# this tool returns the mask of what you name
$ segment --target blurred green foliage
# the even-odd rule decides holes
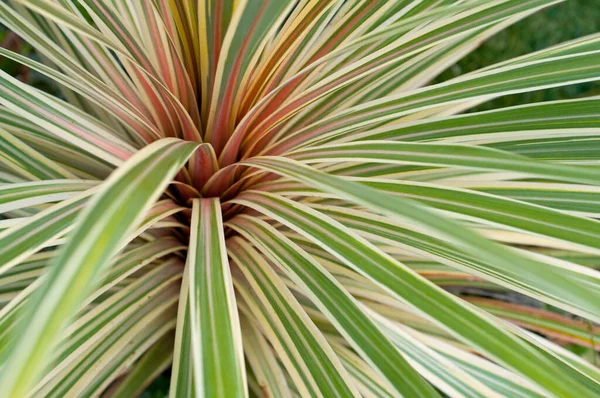
[[[170,380],[170,370],[162,374],[161,376],[154,380],[152,384],[141,394],[139,398],[164,398],[168,397],[169,388]]]
[[[28,69],[16,62],[7,58],[0,56],[0,69],[12,75],[29,84],[54,95],[60,95],[55,83],[46,77],[34,71]],[[31,46],[9,31],[4,25],[0,24],[0,45],[11,50],[30,57],[39,61],[39,57]]]

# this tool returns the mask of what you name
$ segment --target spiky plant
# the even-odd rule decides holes
[[[171,396],[344,397],[348,396],[385,397],[599,397],[600,370],[564,346],[588,347],[588,359],[599,349],[600,275],[595,269],[600,259],[600,98],[542,103],[463,115],[459,113],[498,96],[600,79],[600,35],[586,37],[437,84],[427,83],[498,30],[558,0],[8,0],[0,3],[0,21],[37,50],[41,63],[3,48],[0,53],[55,81],[62,94],[53,96],[0,72],[0,357],[0,397],[133,397],[171,366]]]

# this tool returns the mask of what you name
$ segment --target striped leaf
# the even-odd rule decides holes
[[[600,77],[600,34],[593,34],[444,80],[444,71],[504,28],[562,0],[262,0],[110,0],[12,0],[0,2],[4,60],[14,66],[0,73],[0,397],[137,396],[170,371],[169,396],[318,397],[588,397],[600,395],[598,356],[600,220],[598,154],[600,148],[599,99],[594,97],[528,104],[487,111],[466,112],[496,97],[597,81]]]
[[[219,199],[201,199],[193,201],[190,243],[187,265],[189,269],[189,318],[195,392],[198,397],[226,396],[247,396],[246,380],[239,321],[235,301],[235,296],[226,251],[220,204]],[[184,367],[179,372],[185,371]]]
[[[313,396],[325,397],[334,394],[341,396],[358,396],[357,392],[338,359],[316,327],[302,310],[300,305],[258,252],[243,240],[238,239],[230,245],[230,254],[242,275],[235,278],[237,282],[236,287],[247,304],[255,315],[260,314],[260,325],[271,338],[271,342],[286,360],[284,362],[301,395],[309,394]]]
[[[284,223],[310,238],[325,249],[334,253],[350,267],[354,267],[398,296],[436,319],[463,339],[469,337],[471,343],[475,343],[482,349],[520,372],[537,380],[548,377],[546,373],[533,377],[530,372],[537,372],[536,362],[544,359],[539,358],[528,364],[522,357],[515,361],[519,354],[526,350],[531,352],[531,358],[538,357],[537,353],[522,342],[499,329],[485,317],[445,295],[441,290],[435,290],[398,263],[375,249],[370,244],[354,236],[341,225],[331,220],[324,224],[323,215],[305,208],[301,212],[298,204],[294,205],[287,200],[269,195],[254,192],[234,201],[262,212]],[[361,190],[358,186],[351,185],[336,179],[336,184],[328,183],[327,187],[336,186],[348,196],[351,191],[353,198],[363,197]],[[286,162],[290,168],[284,167],[282,162],[266,162],[262,166],[298,178],[292,170],[302,166]],[[543,385],[554,393],[565,395],[566,391],[561,392],[566,383],[573,384],[573,388],[582,388],[568,378],[558,384],[555,379],[545,381]],[[368,194],[377,199],[390,214],[394,214],[404,203],[395,206],[389,197],[382,197],[381,193],[374,191]],[[466,326],[466,319],[472,319],[473,326]],[[458,332],[457,327],[468,327],[469,333],[465,330]],[[306,169],[302,175],[308,180]],[[364,270],[368,264],[374,268]],[[460,324],[454,324],[457,319],[461,320]],[[401,272],[402,276],[391,278]],[[500,340],[505,343],[499,345]]]
[[[22,318],[18,341],[2,376],[2,396],[24,395],[32,386],[46,362],[47,355],[57,342],[57,338],[67,322],[79,308],[80,302],[97,282],[97,277],[109,260],[116,254],[123,244],[122,240],[127,237],[141,220],[146,210],[160,195],[170,180],[196,148],[197,144],[188,144],[173,140],[164,140],[150,146],[137,154],[111,177],[81,215],[73,233],[79,239],[70,241],[62,250],[44,283],[28,304],[26,315]],[[115,197],[121,197],[120,201],[110,199]],[[120,220],[115,224],[114,219]]]
[[[394,348],[368,317],[363,313],[358,305],[352,298],[318,262],[275,229],[255,218],[244,218],[237,222],[235,218],[231,224],[232,228],[242,233],[245,238],[252,242],[280,268],[288,272],[294,280],[319,306],[321,311],[329,316],[339,331],[352,345],[394,388],[397,394],[404,396],[438,396],[433,391]]]

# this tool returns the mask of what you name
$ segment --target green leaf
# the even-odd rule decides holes
[[[196,392],[194,380],[193,352],[191,340],[190,310],[189,307],[190,296],[189,291],[190,286],[189,279],[190,267],[186,267],[184,273],[179,298],[175,339],[174,345],[170,388],[169,397],[195,397]]]
[[[245,241],[239,238],[228,242],[229,253],[239,271],[234,276],[237,290],[262,329],[276,349],[301,395],[326,397],[330,396],[357,397],[358,393],[338,359],[322,335],[303,310],[295,298],[261,255]]]
[[[266,395],[276,398],[284,398],[292,395],[291,391],[286,380],[284,371],[278,362],[278,359],[273,349],[269,344],[267,340],[252,322],[241,315],[240,319],[243,336],[243,345],[246,359],[250,366],[257,381]]]
[[[193,201],[190,244],[188,255],[189,278],[191,343],[196,396],[201,397],[227,396],[236,397],[248,396],[240,328],[231,276],[226,251],[220,203],[219,199],[196,199]]]
[[[454,167],[459,169],[493,171],[508,171],[560,181],[571,182],[578,182],[583,184],[600,185],[600,171],[594,168],[573,166],[540,161],[503,151],[478,146],[441,144],[378,141],[364,141],[348,143],[325,145],[293,151],[290,155],[293,159],[308,163],[331,162],[364,162],[409,165],[417,165],[447,167]]]
[[[173,356],[172,347],[173,349],[173,334],[170,333],[161,338],[155,345],[144,354],[132,368],[123,381],[121,381],[116,389],[113,393],[113,396],[119,398],[128,398],[140,395],[149,384],[166,369],[170,366]]]
[[[570,136],[579,129],[596,130],[600,128],[598,118],[600,114],[600,98],[585,98],[574,100],[545,102],[449,117],[441,117],[391,125],[363,132],[358,136],[352,138],[360,140],[395,140],[410,141],[449,140],[456,141],[462,138],[466,143],[470,139],[485,142],[506,136],[520,141],[530,137],[533,132],[545,131],[549,134]],[[498,133],[513,133],[502,135]]]
[[[244,216],[233,220],[228,224],[256,246],[280,268],[286,271],[298,286],[318,305],[320,310],[330,318],[340,333],[351,343],[352,347],[391,384],[398,395],[405,396],[434,397],[439,396],[415,371],[375,325],[362,311],[357,303],[352,297],[322,266],[299,247],[266,223],[254,218]]]
[[[536,381],[544,388],[559,396],[569,396],[574,389],[586,391],[567,374],[560,382],[555,374],[550,378],[546,370],[542,371],[539,364],[547,361],[528,345],[498,327],[494,322],[418,276],[401,264],[381,252],[364,240],[359,238],[340,224],[307,207],[276,196],[258,192],[243,194],[232,201],[270,215],[311,240],[338,257],[350,267],[381,285],[391,294],[411,304],[453,332],[457,338],[468,341],[501,362]],[[456,227],[404,201],[398,201],[378,191],[324,174],[292,161],[273,158],[253,159],[246,164],[261,167],[307,183],[329,192],[339,194],[352,201],[381,210],[391,215],[410,213],[413,219],[418,216],[426,217],[428,227],[445,224],[446,235],[455,237],[459,232]],[[462,229],[460,243],[473,242],[468,246],[484,257],[493,256],[498,263],[510,263],[513,259],[522,260],[515,256],[505,256],[507,251],[472,233]],[[564,370],[557,366],[555,371],[563,374]],[[548,369],[557,365],[548,363]]]
[[[113,256],[121,249],[124,239],[133,231],[153,202],[159,197],[166,186],[197,147],[196,143],[184,143],[178,140],[166,139],[149,146],[129,159],[122,168],[113,174],[80,216],[73,233],[77,238],[68,242],[56,258],[53,266],[44,283],[31,299],[20,320],[19,336],[8,362],[3,368],[0,385],[0,395],[9,397],[26,395],[46,364],[48,354],[57,342],[57,338],[67,323],[79,308],[81,301],[98,282],[97,277]]]

